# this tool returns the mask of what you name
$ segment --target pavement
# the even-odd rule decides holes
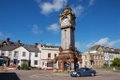
[[[0,73],[0,80],[120,80],[120,72],[117,72],[105,70],[97,70],[97,76],[92,77],[88,76],[90,77],[70,77],[69,74],[57,73],[53,73],[53,71],[49,70],[9,70],[11,71],[3,72],[5,71],[1,72]],[[10,75],[11,77],[11,78],[9,77]]]

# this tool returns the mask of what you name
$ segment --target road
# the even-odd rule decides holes
[[[97,75],[93,77],[71,77],[68,75],[60,74],[56,74],[51,71],[43,70],[29,70],[27,71],[21,70],[17,71],[13,71],[5,72],[0,72],[0,76],[0,80],[4,80],[2,79],[7,80],[120,80],[120,72],[107,71],[99,70],[97,71]],[[3,78],[4,76],[6,78]],[[3,77],[1,78],[2,75]]]

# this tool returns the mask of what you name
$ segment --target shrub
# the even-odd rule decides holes
[[[22,63],[21,65],[21,69],[24,70],[28,70],[29,67],[27,63]]]
[[[109,65],[105,63],[103,66],[103,68],[108,68],[109,66]]]
[[[120,67],[120,58],[116,58],[112,61],[112,65],[116,67]]]
[[[115,67],[115,68],[120,70],[120,58],[115,58],[112,62],[112,66]]]

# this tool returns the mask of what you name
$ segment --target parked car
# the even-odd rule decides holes
[[[88,76],[95,76],[96,75],[96,71],[92,69],[88,68],[82,68],[78,69],[75,71],[70,72],[70,76],[73,77]]]

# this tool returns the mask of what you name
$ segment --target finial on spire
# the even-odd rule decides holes
[[[64,8],[64,12],[72,11],[71,7],[70,7],[68,3]]]
[[[70,7],[68,3],[67,3],[64,8],[65,9],[71,8]]]

